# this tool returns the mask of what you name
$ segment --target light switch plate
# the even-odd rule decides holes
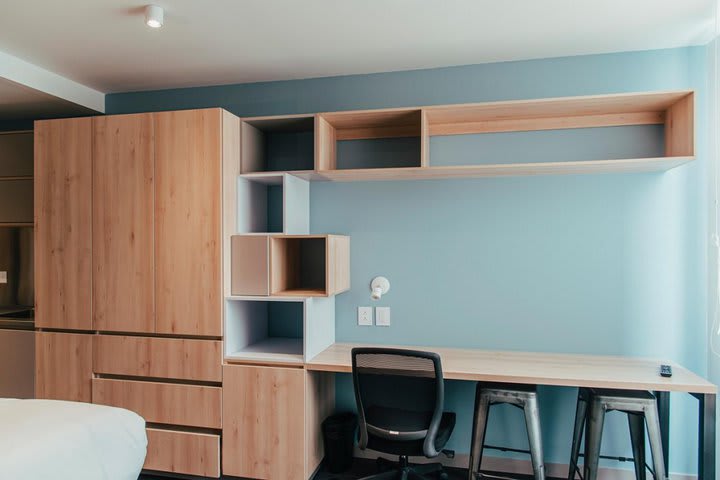
[[[358,326],[373,326],[373,311],[372,307],[358,307]]]
[[[390,307],[376,307],[376,326],[391,326],[391,314]]]
[[[0,284],[5,284],[8,282],[7,277],[7,272],[5,271],[0,271]]]

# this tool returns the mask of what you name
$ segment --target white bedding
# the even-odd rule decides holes
[[[0,480],[136,480],[142,468],[146,454],[147,440],[143,418],[132,412],[118,408],[83,403],[47,400],[32,400],[0,399]]]

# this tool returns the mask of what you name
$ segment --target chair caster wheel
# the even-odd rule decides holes
[[[448,476],[447,473],[443,472],[441,472],[439,476],[439,479],[442,480],[448,480]]]

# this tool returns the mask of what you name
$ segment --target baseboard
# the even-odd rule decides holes
[[[532,474],[532,468],[529,460],[523,460],[488,456],[483,459],[482,469],[489,471],[499,471],[514,474]],[[635,475],[633,469],[605,468],[601,467],[598,476],[598,480],[635,480]],[[467,454],[458,454],[452,459],[442,456],[430,460],[419,458],[412,460],[418,463],[433,462],[439,462],[448,467],[467,468],[469,459]],[[560,463],[547,463],[546,468],[547,477],[567,478],[568,465]],[[369,450],[362,451],[356,447],[355,456],[359,458],[374,459],[378,457],[382,457],[392,460],[396,459],[392,456],[379,454]],[[670,473],[670,480],[698,480],[696,475]]]

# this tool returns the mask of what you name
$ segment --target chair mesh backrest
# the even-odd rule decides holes
[[[444,394],[442,372],[439,355],[433,353],[399,349],[377,348],[355,348],[352,353],[353,367],[353,378],[356,396],[361,422],[364,420],[365,412],[374,407],[394,408],[422,412],[441,413]]]

